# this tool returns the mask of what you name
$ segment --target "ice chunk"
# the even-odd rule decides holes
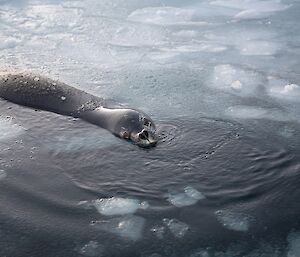
[[[151,228],[150,231],[153,232],[156,237],[160,239],[163,239],[165,232],[165,227],[163,226],[155,226]]]
[[[94,205],[98,212],[104,215],[119,215],[130,214],[134,213],[137,209],[144,209],[148,208],[149,204],[146,202],[140,202],[139,200],[133,199],[121,198],[113,197],[111,198],[105,198],[99,199],[94,201]]]
[[[281,47],[276,43],[265,41],[244,41],[246,42],[241,42],[241,44],[239,45],[237,45],[237,47],[242,55],[260,55],[264,56],[273,55],[277,53]]]
[[[270,96],[287,100],[298,101],[300,101],[300,89],[299,85],[290,82],[286,80],[270,76],[269,78],[268,76],[268,91]]]
[[[0,169],[0,180],[5,178],[7,175],[5,171]]]
[[[84,200],[79,202],[78,203],[77,205],[85,209],[93,209],[94,207],[94,203],[91,201]]]
[[[6,118],[0,117],[0,142],[1,142],[17,137],[24,132],[25,129],[22,127],[14,123],[13,122],[11,118],[9,117]]]
[[[135,241],[141,238],[143,229],[144,228],[145,220],[144,218],[137,216],[126,216],[128,217],[123,217],[113,218],[109,220],[92,222],[91,225],[100,230],[101,230],[112,233],[126,239],[129,239]]]
[[[263,84],[263,77],[259,74],[251,70],[247,70],[240,68],[238,68],[228,64],[220,65],[215,66],[213,75],[212,84],[215,87],[224,91],[227,91],[238,95],[243,96],[255,95],[256,90],[259,85]]]
[[[287,240],[288,242],[288,250],[287,257],[299,257],[300,255],[300,232],[291,232],[288,236]]]
[[[277,109],[271,108],[265,108],[253,106],[249,106],[237,105],[238,106],[233,106],[228,108],[225,112],[225,114],[233,118],[240,119],[267,119],[279,121],[286,121],[290,119],[285,113]]]
[[[186,233],[189,229],[189,226],[186,224],[176,219],[169,219],[165,218],[164,220],[163,218],[163,223],[168,227],[174,236],[178,238],[182,238]]]
[[[16,39],[14,38],[9,38],[11,37],[3,39],[0,41],[0,50],[11,48],[14,48],[17,44],[18,43]]]
[[[251,19],[262,18],[267,17],[275,12],[281,11],[285,10],[291,6],[289,5],[285,5],[280,2],[280,0],[276,1],[269,0],[267,1],[263,1],[255,0],[251,1],[245,0],[218,0],[210,2],[210,4],[215,5],[232,8],[236,9],[240,9],[240,10],[235,16],[235,18],[240,19]]]
[[[205,198],[205,196],[200,192],[194,188],[190,186],[188,186],[184,188],[184,192],[182,193],[170,193],[166,195],[167,199],[169,202],[177,207],[180,207],[192,205]]]
[[[171,7],[147,7],[149,8],[138,9],[133,12],[128,16],[128,20],[146,23],[165,25],[182,24],[193,23],[193,18],[195,14],[195,11],[191,9],[187,9]]]
[[[211,256],[207,250],[200,249],[198,250],[193,251],[193,253],[188,257],[209,257]]]
[[[83,255],[86,256],[96,256],[101,257],[103,253],[104,250],[102,245],[99,245],[99,243],[95,241],[90,241],[81,248],[79,252]]]
[[[222,224],[225,227],[231,230],[240,231],[244,232],[248,231],[250,224],[251,218],[248,216],[242,213],[238,213],[225,210],[219,210],[215,212],[215,214],[217,218]]]

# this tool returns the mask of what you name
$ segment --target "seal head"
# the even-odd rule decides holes
[[[122,138],[129,140],[141,147],[148,147],[155,146],[158,140],[155,134],[155,126],[153,122],[149,116],[139,111],[128,109],[125,114],[120,117],[114,128],[113,133]]]

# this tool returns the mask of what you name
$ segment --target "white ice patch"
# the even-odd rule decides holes
[[[14,48],[18,43],[18,42],[15,38],[9,37],[4,39],[0,37],[1,41],[0,42],[0,50],[8,49],[10,48]]]
[[[169,219],[165,218],[164,220],[163,218],[163,223],[167,226],[173,235],[177,238],[182,238],[186,233],[189,229],[189,226],[186,224],[176,219]]]
[[[134,199],[111,197],[113,198],[105,198],[99,199],[94,201],[94,205],[98,212],[104,215],[110,216],[111,215],[118,215],[131,214],[135,212],[139,209],[144,209],[148,208],[149,204],[146,202],[142,202],[138,200]]]
[[[248,231],[250,225],[251,219],[250,217],[242,213],[237,213],[225,210],[219,210],[215,212],[215,214],[217,218],[222,224],[222,225],[228,229],[232,230],[245,232]]]
[[[195,11],[191,9],[186,9],[171,7],[147,7],[149,8],[138,9],[133,12],[128,16],[128,20],[145,23],[164,25],[187,24],[193,24],[193,18],[195,14]]]
[[[247,41],[243,42],[240,42],[242,43],[236,47],[239,49],[241,55],[247,55],[252,56],[258,55],[263,56],[267,56],[276,54],[280,49],[280,46],[277,44],[272,42],[264,41]]]
[[[79,252],[83,255],[85,256],[89,256],[91,257],[96,256],[101,257],[104,251],[103,246],[101,245],[99,245],[99,243],[95,241],[90,241],[81,248]]]
[[[5,117],[0,117],[0,142],[4,142],[4,141],[12,139],[17,137],[24,132],[25,129],[19,125],[15,124],[11,118],[10,117],[4,118]]]
[[[263,79],[262,76],[251,70],[247,70],[240,68],[233,67],[232,65],[226,64],[224,65],[218,65],[214,67],[212,82],[212,86],[221,90],[236,94],[242,96],[246,96],[255,95],[257,87],[263,83]]]
[[[129,240],[135,241],[141,238],[143,229],[144,228],[145,220],[144,218],[136,216],[130,216],[126,217],[123,217],[113,218],[109,220],[102,221],[98,221],[91,223],[91,225],[100,230],[108,232]]]
[[[150,230],[157,238],[162,239],[163,239],[165,232],[165,227],[163,226],[155,226],[150,229]]]
[[[288,250],[287,257],[299,257],[300,255],[300,232],[291,232],[288,236],[287,240],[288,242]]]
[[[168,201],[172,204],[177,207],[182,207],[192,205],[196,203],[200,200],[205,199],[205,196],[200,192],[194,188],[190,186],[188,186],[184,188],[184,192],[180,193],[170,193],[166,195]]]
[[[213,53],[222,52],[228,49],[227,48],[227,47],[220,44],[216,44],[208,42],[195,42],[192,44],[188,44],[180,45],[169,47],[163,47],[159,49],[163,51],[177,52],[181,53],[200,52],[211,52]]]
[[[237,119],[266,119],[280,121],[286,121],[290,119],[290,118],[286,113],[281,111],[277,109],[267,108],[258,107],[254,106],[250,106],[236,105],[237,106],[232,106],[226,109],[225,111],[225,115],[229,116],[229,117]]]
[[[247,0],[218,0],[209,2],[213,5],[221,6],[231,8],[238,9],[240,10],[235,16],[236,19],[254,19],[267,17],[276,12],[285,10],[291,6],[289,5],[282,4],[280,0],[273,0],[263,1],[255,0],[251,1]]]
[[[282,99],[296,101],[300,101],[300,86],[296,84],[288,82],[289,81],[282,79],[273,77],[269,76],[271,77],[268,77],[268,92],[270,96],[275,97],[279,99]]]
[[[5,171],[0,169],[0,180],[4,179],[7,175]]]

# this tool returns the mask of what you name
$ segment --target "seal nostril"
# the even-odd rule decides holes
[[[149,136],[148,131],[144,131],[143,134],[146,135],[144,136],[148,138]]]

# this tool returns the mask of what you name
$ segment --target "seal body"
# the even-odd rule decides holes
[[[0,76],[0,97],[11,102],[28,107],[49,111],[82,119],[106,129],[115,135],[132,141],[140,146],[145,147],[155,145],[157,141],[155,135],[155,125],[149,116],[138,110],[121,108],[115,108],[104,99],[70,86],[64,83],[47,78],[27,73],[2,73]]]

